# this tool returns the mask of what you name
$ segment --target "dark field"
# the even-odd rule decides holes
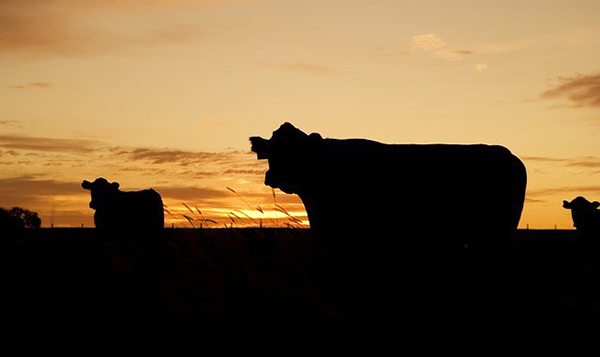
[[[409,254],[379,247],[372,239],[367,246],[349,248],[316,239],[307,229],[216,229],[210,230],[166,229],[162,240],[155,242],[115,242],[99,237],[93,229],[40,229],[0,238],[1,282],[0,311],[3,325],[19,335],[26,331],[27,336],[87,334],[86,338],[110,343],[114,334],[122,338],[139,334],[147,336],[146,348],[155,343],[158,335],[163,342],[188,336],[199,351],[254,352],[282,355],[324,352],[339,353],[350,352],[389,353],[446,351],[471,352],[483,355],[505,355],[517,352],[532,355],[542,355],[560,348],[571,352],[598,339],[600,312],[600,260],[597,252],[577,245],[572,231],[519,231],[507,251],[498,259],[476,256],[467,249],[450,252]]]

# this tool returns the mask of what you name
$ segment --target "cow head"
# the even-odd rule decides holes
[[[289,123],[284,123],[273,133],[272,137],[268,140],[258,137],[251,137],[252,151],[256,153],[259,160],[268,159],[269,165],[269,169],[266,173],[265,178],[265,185],[275,188],[279,188],[286,193],[292,193],[299,194],[303,186],[307,184],[311,176],[311,169],[315,159],[315,154],[319,141],[323,140],[319,134],[315,133],[308,135],[295,127]]]
[[[94,210],[101,209],[104,205],[105,200],[106,196],[114,192],[118,192],[119,184],[118,182],[109,183],[106,179],[102,178],[97,178],[94,182],[90,182],[85,179],[82,183],[82,188],[86,189],[91,191],[91,200],[89,206]]]
[[[597,212],[597,208],[600,207],[600,203],[596,201],[592,202],[589,201],[583,197],[580,196],[569,202],[565,200],[563,202],[563,208],[567,209],[571,209],[574,223],[574,226],[580,229],[584,229],[587,224],[588,216],[594,212]]]

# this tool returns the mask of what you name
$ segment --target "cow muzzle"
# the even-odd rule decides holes
[[[264,139],[260,137],[251,137],[250,140],[252,145],[251,150],[251,151],[256,153],[257,155],[257,159],[260,160],[264,159],[268,159],[270,155],[270,144],[269,140]]]

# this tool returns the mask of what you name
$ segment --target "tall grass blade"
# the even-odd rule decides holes
[[[237,212],[243,215],[252,221],[252,222],[257,223],[257,221],[253,218],[247,214],[240,210],[234,210],[234,212]]]
[[[184,218],[186,218],[192,227],[192,228],[196,228],[193,222],[194,219],[186,215],[183,215]]]

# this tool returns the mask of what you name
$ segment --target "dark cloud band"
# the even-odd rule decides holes
[[[34,137],[18,135],[0,135],[0,148],[38,151],[57,152],[70,152],[81,153],[94,151],[94,146],[98,145],[100,142],[88,140],[53,138]]]
[[[563,98],[569,100],[575,107],[600,107],[600,74],[594,75],[584,75],[568,78],[561,78],[559,85],[542,93],[540,98],[545,99]]]

